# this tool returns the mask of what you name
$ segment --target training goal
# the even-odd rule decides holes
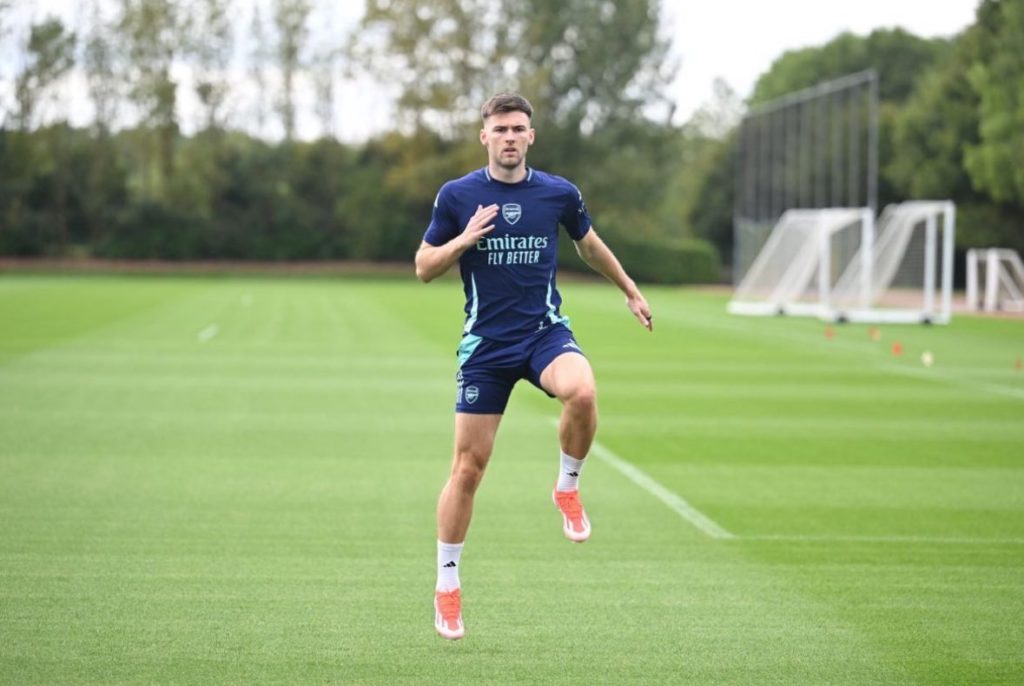
[[[738,285],[727,309],[730,313],[745,315],[789,315],[826,317],[831,311],[831,295],[839,277],[852,265],[861,276],[865,289],[869,278],[867,258],[862,256],[859,263],[853,264],[858,255],[872,255],[871,244],[874,235],[873,214],[870,208],[824,208],[820,209],[792,209],[783,213]]]
[[[830,294],[828,318],[838,321],[852,321],[886,323],[949,323],[952,311],[953,264],[955,224],[955,205],[950,201],[910,201],[886,207],[876,224],[877,234],[872,242],[862,247],[866,252],[852,260],[838,280]]]
[[[985,249],[971,249],[967,251],[966,298],[968,309],[974,311],[1024,313],[1024,264],[1016,250],[1002,248],[989,248]]]
[[[791,209],[782,215],[736,289],[727,311],[743,315],[805,315],[835,321],[890,323],[946,323],[951,319],[955,207],[951,201],[912,201],[888,206],[876,222],[869,208]]]

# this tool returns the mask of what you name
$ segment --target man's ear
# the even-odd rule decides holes
[[[486,133],[487,135],[486,129],[481,128],[483,129],[480,130],[479,139],[481,144],[485,146],[486,146]]]

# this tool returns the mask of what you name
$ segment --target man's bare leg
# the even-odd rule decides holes
[[[593,373],[588,360],[582,355],[575,353],[565,353],[554,359],[542,373],[540,379],[542,386],[562,402],[563,406],[559,424],[560,458],[560,470],[553,497],[563,516],[563,533],[572,541],[583,542],[590,536],[590,524],[579,498],[578,489],[579,478],[584,462],[592,444],[597,426],[596,386]]]
[[[448,639],[459,639],[465,634],[461,615],[461,598],[459,572],[461,552],[471,519],[474,498],[491,455],[497,430],[501,420],[501,415],[483,415],[456,413],[455,426],[455,443],[451,474],[441,493],[437,508],[438,555],[437,580],[435,591],[435,627],[439,634]]]
[[[492,452],[496,433],[503,415],[484,415],[457,413],[455,417],[455,444],[453,461],[450,476],[440,495],[437,510],[437,528],[439,540],[451,543],[463,543],[471,518],[474,498]]]

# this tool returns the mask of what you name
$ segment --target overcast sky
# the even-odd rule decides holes
[[[977,0],[754,0],[662,0],[663,17],[681,67],[670,92],[677,102],[677,123],[683,123],[692,112],[711,99],[714,79],[722,77],[741,99],[750,95],[755,82],[784,51],[823,44],[845,30],[862,36],[877,28],[901,27],[921,37],[952,36],[973,22]],[[357,140],[388,125],[388,98],[380,93],[371,95],[368,84],[340,85],[337,133],[344,140]],[[346,35],[362,14],[363,0],[324,0],[314,3],[320,8],[314,24],[334,36]],[[82,3],[78,0],[13,0],[20,18],[39,17],[55,12],[76,26]],[[314,135],[314,117],[309,113],[299,117],[300,135],[305,127]],[[0,73],[9,93],[12,71],[9,67]],[[248,29],[249,11],[242,16],[243,30]],[[360,102],[359,108],[345,107],[344,103]],[[0,55],[9,54],[10,44]]]
[[[821,45],[846,30],[863,36],[878,28],[901,27],[921,37],[952,36],[972,23],[979,0],[663,0],[666,25],[673,27],[673,43],[681,64],[673,94],[683,118],[711,98],[711,85],[716,77],[722,77],[742,99],[749,96],[758,77],[767,70],[773,61],[788,50]]]

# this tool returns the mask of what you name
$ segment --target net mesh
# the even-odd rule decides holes
[[[939,291],[950,288],[947,283],[952,278],[943,273],[952,260],[941,259],[947,249],[941,240],[942,234],[953,231],[951,203],[915,201],[887,207],[877,222],[877,235],[872,249],[869,278],[866,282],[860,257],[853,259],[837,282],[832,294],[832,306],[838,310],[899,309],[929,314],[938,306],[943,308],[942,314],[948,317],[948,293],[944,298]]]
[[[738,303],[759,304],[765,308],[785,312],[800,304],[824,305],[828,294],[849,260],[859,253],[870,212],[859,208],[827,208],[808,210],[790,210],[784,213],[772,231],[736,289],[733,300]]]
[[[1016,250],[1001,248],[988,248],[988,249],[968,251],[968,305],[974,309],[979,309],[977,298],[979,291],[984,292],[983,309],[991,312],[998,311],[1018,313],[1024,312],[1024,264]]]

